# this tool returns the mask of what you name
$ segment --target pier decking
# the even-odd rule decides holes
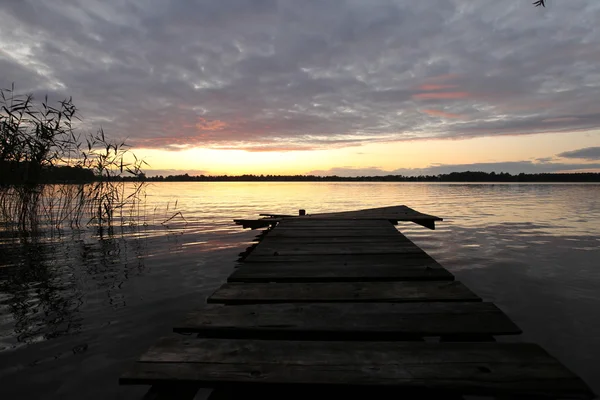
[[[398,221],[412,221],[432,229],[440,218],[420,213],[404,206],[347,212],[298,216],[271,215],[255,220],[237,220],[244,227],[272,227],[259,237],[261,242],[243,254],[243,262],[217,291],[209,297],[205,306],[192,312],[174,327],[174,332],[196,336],[175,335],[159,340],[121,379],[121,384],[154,384],[156,393],[168,398],[192,396],[198,387],[215,387],[214,398],[242,398],[252,393],[264,397],[300,398],[326,389],[349,393],[364,390],[370,395],[435,395],[439,398],[455,398],[465,395],[559,398],[593,398],[592,392],[580,379],[537,345],[529,343],[497,343],[494,336],[520,334],[520,330],[497,306],[481,299],[392,225]]]

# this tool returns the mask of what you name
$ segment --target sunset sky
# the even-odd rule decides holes
[[[0,86],[8,87],[14,82],[18,92],[34,93],[40,99],[46,92],[54,99],[72,96],[88,131],[101,127],[114,138],[126,138],[150,165],[148,174],[336,174],[340,175],[427,174],[469,170],[527,172],[600,171],[600,0],[548,0],[546,9],[533,7],[530,0],[170,0],[4,0],[0,2]]]

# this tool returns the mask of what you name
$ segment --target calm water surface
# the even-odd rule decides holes
[[[296,213],[301,207],[312,213],[404,204],[445,219],[434,232],[413,224],[402,224],[398,227],[485,300],[496,302],[525,332],[521,340],[535,341],[584,378],[600,394],[600,373],[596,364],[600,354],[600,185],[542,184],[417,184],[391,183],[158,183],[148,187],[144,224],[117,230],[99,237],[91,228],[20,239],[0,230],[0,395],[3,399],[138,398],[146,388],[117,386],[118,375],[161,335],[168,334],[173,324],[205,299],[233,270],[238,255],[257,234],[231,224],[234,218],[254,217],[263,212]],[[182,214],[162,224],[179,210]]]

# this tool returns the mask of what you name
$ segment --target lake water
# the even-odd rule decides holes
[[[493,301],[525,331],[519,340],[537,342],[584,379],[600,394],[600,372],[596,362],[600,357],[600,185],[554,184],[278,183],[155,183],[148,188],[144,225],[119,229],[100,238],[91,228],[18,239],[0,230],[0,395],[3,399],[140,398],[146,387],[118,387],[117,377],[159,337],[169,333],[174,323],[200,303],[226,279],[236,265],[237,254],[246,248],[258,232],[243,230],[231,222],[235,218],[254,217],[263,212],[294,214],[303,207],[309,213],[346,210],[403,204],[445,218],[434,232],[410,223],[400,223],[399,229],[441,263],[484,300]]]

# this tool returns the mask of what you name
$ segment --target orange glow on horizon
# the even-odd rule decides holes
[[[392,171],[405,168],[425,168],[434,164],[460,164],[521,161],[534,161],[539,158],[553,157],[562,152],[587,147],[600,146],[600,131],[565,133],[487,137],[464,139],[437,139],[364,143],[363,145],[328,149],[300,149],[273,143],[267,151],[262,151],[257,147],[250,151],[240,149],[188,148],[177,150],[170,150],[139,148],[133,149],[134,154],[149,163],[148,170],[196,171],[195,174],[227,175],[256,174],[306,174],[316,170],[328,170],[332,168],[379,168],[386,171]],[[576,163],[591,163],[584,160],[572,160],[562,159],[555,162]]]

